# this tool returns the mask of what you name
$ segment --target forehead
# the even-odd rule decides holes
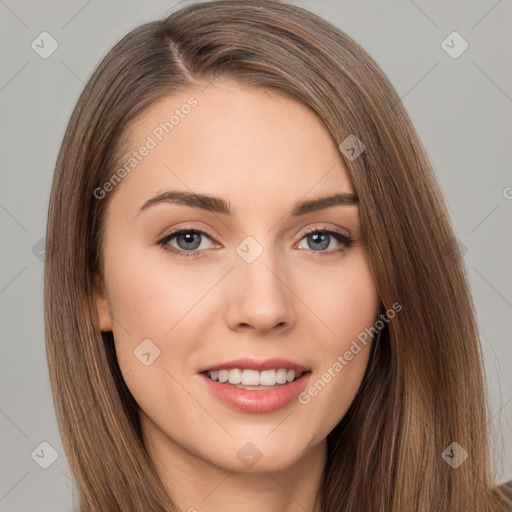
[[[336,143],[323,123],[308,107],[297,101],[266,90],[243,87],[230,81],[221,81],[168,96],[155,104],[129,126],[127,131],[128,151],[123,155],[119,168],[124,165],[127,172],[115,191],[114,202],[128,202],[134,209],[151,196],[169,189],[178,189],[226,197],[239,210],[249,204],[282,203],[283,207],[289,202],[339,191],[354,192],[345,164]]]

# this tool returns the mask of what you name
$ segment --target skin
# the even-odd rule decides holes
[[[361,236],[358,205],[338,205],[299,217],[289,216],[296,201],[327,196],[337,192],[354,192],[342,155],[323,123],[301,103],[263,90],[248,89],[226,80],[168,97],[152,107],[129,128],[130,149],[138,149],[159,123],[193,96],[199,103],[110,193],[103,241],[104,275],[98,285],[97,306],[100,330],[114,332],[117,357],[126,382],[139,406],[145,443],[167,487],[183,510],[234,511],[287,511],[319,510],[315,502],[326,457],[326,437],[346,413],[359,388],[366,368],[371,342],[361,350],[306,406],[295,400],[284,408],[269,413],[249,413],[233,409],[212,395],[198,373],[199,368],[242,357],[291,359],[313,370],[309,382],[314,383],[347,350],[360,332],[374,324],[379,299]],[[190,191],[224,197],[234,210],[231,216],[163,202],[138,212],[145,201],[167,190]],[[157,241],[177,227],[206,230],[212,237],[201,237],[201,257],[181,257],[165,250]],[[330,235],[329,247],[320,249],[303,234],[309,228],[338,229],[355,241],[348,249]],[[263,253],[250,265],[236,253],[236,247],[249,235],[261,245]],[[161,353],[149,366],[143,365],[133,352],[144,339],[151,339]],[[251,467],[242,464],[236,453],[250,441],[262,457]],[[186,252],[187,246],[176,237],[167,243]]]

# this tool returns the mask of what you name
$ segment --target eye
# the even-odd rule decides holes
[[[323,228],[315,228],[306,232],[301,240],[301,241],[305,239],[309,249],[316,252],[331,254],[330,253],[342,251],[351,246],[354,241],[350,237],[339,231],[333,229]],[[337,244],[341,244],[341,247],[335,248],[333,250],[325,251],[330,247],[332,243]],[[304,247],[299,247],[300,249],[304,249]]]
[[[213,240],[205,231],[198,229],[181,228],[170,233],[157,242],[166,250],[172,252],[180,256],[188,257],[193,256],[198,257],[201,251],[208,249],[203,243],[205,238],[211,241]]]
[[[205,231],[195,228],[181,228],[171,232],[156,243],[165,250],[171,252],[181,257],[200,257],[201,253],[211,248],[205,240],[206,239],[213,243],[212,237]],[[317,228],[319,227],[308,230],[304,234],[298,246],[299,249],[309,249],[315,253],[326,254],[338,253],[350,247],[354,241],[348,236],[340,231],[335,230],[331,228]],[[302,240],[306,240],[308,247],[299,247]],[[333,244],[339,246],[333,248]]]

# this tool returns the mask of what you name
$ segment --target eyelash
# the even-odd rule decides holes
[[[167,244],[178,234],[194,232],[205,236],[213,241],[213,237],[206,231],[196,228],[188,228],[180,228],[171,232],[158,241],[157,244],[161,246],[163,250],[173,253],[180,257],[192,257],[196,258],[201,256],[201,253],[206,250],[187,251],[181,250]],[[342,244],[342,248],[326,251],[319,251],[309,250],[315,256],[330,255],[344,250],[350,248],[354,241],[342,232],[332,228],[322,227],[315,227],[304,232],[301,237],[300,240],[312,233],[318,233],[329,234]]]

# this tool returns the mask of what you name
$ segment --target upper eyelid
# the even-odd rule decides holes
[[[350,235],[348,231],[344,228],[336,228],[325,226],[326,227],[318,226],[320,227],[307,228],[302,234],[303,237],[312,232],[333,232],[339,234],[341,234],[349,238],[350,238]],[[347,232],[345,233],[341,232],[343,231]]]
[[[207,236],[211,238],[214,238],[208,231],[202,228],[195,227],[191,227],[183,226],[185,227],[180,227],[176,229],[174,229],[167,233],[161,236],[160,238],[166,238],[175,234],[183,232],[198,232]]]

